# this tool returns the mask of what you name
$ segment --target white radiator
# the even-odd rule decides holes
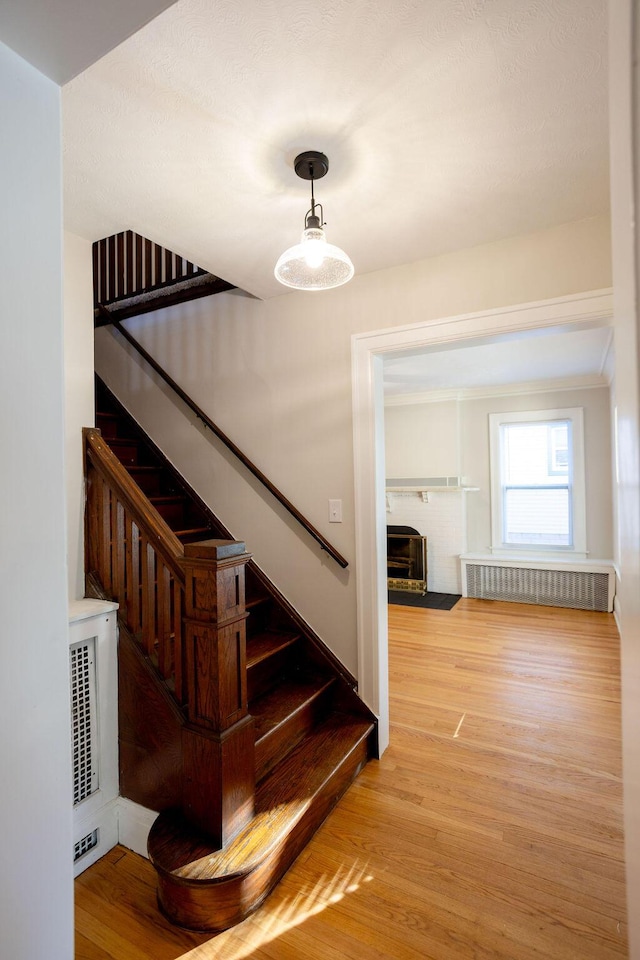
[[[587,561],[566,562],[513,560],[505,558],[499,559],[467,555],[461,557],[463,595],[474,598],[493,600],[500,600],[608,612],[612,611],[615,588],[615,576],[613,564],[605,562],[599,563]]]
[[[117,807],[118,789],[116,620],[117,604],[86,599],[71,604],[69,626],[72,759],[73,763],[74,873],[79,874],[115,845],[118,839]]]
[[[96,689],[96,636],[78,641],[70,646],[71,723],[72,727],[72,746],[74,806],[83,801],[98,788],[98,764],[99,758],[97,700]]]

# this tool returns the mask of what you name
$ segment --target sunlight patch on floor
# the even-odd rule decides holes
[[[303,886],[293,896],[286,893],[286,876],[265,904],[241,924],[215,936],[207,942],[180,956],[177,960],[244,960],[260,947],[275,940],[289,930],[360,889],[363,884],[370,882],[374,878],[368,871],[368,863],[361,864],[357,859],[351,866],[340,865],[333,875],[322,874],[313,885]]]

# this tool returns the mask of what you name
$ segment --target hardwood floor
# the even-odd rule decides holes
[[[380,762],[370,763],[263,906],[244,923],[213,938],[172,928],[156,910],[154,873],[146,860],[118,847],[76,880],[77,960],[299,960],[427,960],[479,960],[605,960],[627,956],[621,807],[619,665],[619,641],[612,615],[463,599],[450,611],[390,606],[391,745]]]

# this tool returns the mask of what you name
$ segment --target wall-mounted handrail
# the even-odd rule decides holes
[[[211,419],[164,369],[120,323],[115,322],[114,325],[119,332],[139,353],[143,358],[193,412],[196,416],[235,456],[246,468],[301,525],[314,540],[343,568],[348,567],[348,562],[336,549],[284,495],[269,479]]]

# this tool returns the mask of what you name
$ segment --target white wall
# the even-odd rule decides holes
[[[347,286],[320,294],[290,293],[262,302],[231,292],[127,321],[127,326],[169,373],[350,561],[354,558],[353,452],[350,336],[360,332],[609,286],[610,282],[609,233],[607,220],[592,219],[356,278]],[[157,391],[137,360],[129,362],[110,329],[96,332],[97,367],[236,536],[244,539],[258,561],[350,669],[357,670],[355,579],[352,565],[343,573],[286,520],[280,523],[267,495],[254,492],[253,483],[242,484],[225,456],[212,456],[210,443],[197,426],[186,427],[181,413],[164,391]],[[343,499],[343,524],[328,524],[328,498]]]
[[[67,501],[67,529],[69,601],[84,598],[84,499],[82,427],[94,425],[94,353],[93,324],[92,243],[66,231],[64,235],[64,355],[65,377],[65,453]]]
[[[468,398],[417,403],[399,403],[393,397],[385,410],[386,472],[388,478],[421,478],[462,476],[465,484],[478,489],[468,493],[431,493],[426,504],[415,494],[388,494],[390,510],[387,514],[388,524],[409,524],[428,537],[429,561],[428,587],[431,591],[460,593],[460,570],[457,558],[461,552],[488,553],[491,546],[491,508],[489,418],[490,413],[575,407],[583,408],[585,432],[587,545],[591,559],[613,559],[613,547],[610,406],[608,387],[595,387],[590,389],[555,391],[543,390],[534,393]]]
[[[2,226],[0,233],[0,316],[3,330],[0,357],[0,424],[3,455],[0,488],[2,642],[0,652],[0,741],[2,852],[0,871],[0,934],[3,956],[15,960],[67,960],[73,957],[71,783],[69,712],[64,458],[60,104],[58,87],[0,43],[0,98]]]
[[[387,478],[418,478],[459,476],[461,470],[459,441],[460,443],[459,400],[453,399],[444,401],[391,405],[385,406],[385,446]]]
[[[634,0],[617,0],[610,4],[610,104],[612,231],[614,274],[614,313],[616,348],[615,400],[617,417],[618,535],[618,559],[620,574],[619,618],[622,642],[622,703],[626,865],[631,960],[640,959],[640,746],[640,347],[638,305],[640,290],[640,227],[636,218],[639,205],[640,163],[637,134],[640,127],[640,14]]]

